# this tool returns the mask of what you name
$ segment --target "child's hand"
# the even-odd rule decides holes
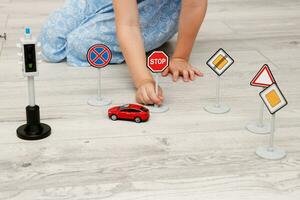
[[[182,76],[184,81],[187,82],[195,80],[195,77],[198,76],[203,76],[203,73],[188,63],[185,59],[177,58],[173,58],[170,63],[169,67],[164,71],[162,73],[163,76],[167,76],[169,73],[172,74],[173,78],[173,81],[176,82],[180,76]]]
[[[163,101],[163,95],[162,90],[159,86],[158,89],[158,95],[156,95],[155,90],[155,82],[152,80],[147,80],[140,84],[136,92],[136,101],[141,104],[148,105],[154,104],[159,105],[161,105]]]

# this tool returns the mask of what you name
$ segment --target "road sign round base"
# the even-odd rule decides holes
[[[29,125],[25,124],[21,126],[17,129],[17,136],[22,139],[25,140],[40,140],[45,138],[49,136],[50,136],[51,132],[51,128],[49,125],[41,123],[38,127],[39,127],[38,129],[29,127]]]
[[[163,113],[168,111],[169,109],[169,107],[164,105],[160,105],[162,106],[147,106],[150,111],[150,112],[155,113]]]
[[[99,107],[109,105],[113,102],[112,101],[111,99],[103,98],[105,97],[100,98],[95,96],[90,98],[89,98],[87,102],[89,104],[87,105]]]
[[[274,148],[268,147],[259,147],[258,149],[257,147],[256,154],[260,157],[266,159],[273,160],[277,160],[282,159],[286,156],[286,152],[284,150],[273,147]]]
[[[222,114],[226,113],[230,111],[230,107],[225,104],[211,104],[213,105],[208,105],[204,107],[204,110],[210,113],[215,114]]]
[[[246,125],[246,129],[252,133],[257,134],[270,134],[270,124],[268,123],[259,124],[259,122],[252,122]]]

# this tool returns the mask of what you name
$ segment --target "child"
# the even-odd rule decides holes
[[[44,58],[50,62],[59,62],[66,58],[69,64],[76,66],[87,66],[86,55],[87,51],[92,44],[102,43],[108,46],[111,50],[113,54],[111,63],[121,63],[125,60],[131,73],[136,89],[136,99],[138,103],[149,104],[162,104],[163,100],[163,96],[161,88],[159,88],[159,95],[155,94],[155,83],[152,76],[146,66],[146,57],[145,53],[160,46],[174,36],[178,28],[178,35],[176,47],[168,69],[164,71],[162,75],[166,76],[171,73],[175,82],[181,76],[185,82],[195,79],[195,76],[203,76],[201,72],[189,64],[189,59],[195,39],[205,16],[207,4],[207,0],[67,0],[63,8],[56,11],[51,15],[41,31],[40,38]]]

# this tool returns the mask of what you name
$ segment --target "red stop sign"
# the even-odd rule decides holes
[[[167,54],[162,51],[155,51],[148,57],[147,62],[147,67],[154,73],[159,73],[164,71],[169,65],[169,59]]]

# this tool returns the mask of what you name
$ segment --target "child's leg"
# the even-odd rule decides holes
[[[67,61],[70,65],[79,66],[87,66],[89,65],[86,60],[86,55],[88,50],[92,45],[101,43],[107,45],[111,50],[113,55],[112,58],[111,63],[120,63],[124,61],[118,42],[115,31],[114,12],[108,12],[106,13],[97,13],[94,17],[90,19],[68,35],[67,39],[68,43],[67,50]]]
[[[145,49],[147,52],[159,47],[170,39],[177,33],[178,29],[178,22],[180,13],[181,5],[181,0],[166,0],[159,2],[159,4],[155,1],[146,1],[142,2],[139,8],[140,13],[141,27],[144,39]]]
[[[51,62],[58,62],[66,58],[67,35],[75,29],[82,23],[85,18],[86,13],[86,1],[80,0],[67,0],[63,8],[56,11],[50,15],[48,20],[42,29],[40,33],[39,40],[42,45],[42,52],[45,59]]]
[[[72,65],[79,66],[88,66],[86,59],[86,55],[87,51],[93,44],[102,43],[110,47],[113,54],[111,63],[120,63],[124,61],[124,58],[120,49],[115,31],[115,19],[111,4],[110,6],[103,6],[106,10],[101,10],[85,23],[69,34],[67,39],[68,43],[67,52],[67,62]],[[139,7],[142,33],[144,38],[145,50],[149,51],[160,46],[171,38],[177,31],[177,27],[180,10],[180,0],[167,0],[157,6],[156,1],[152,1],[140,1]]]

